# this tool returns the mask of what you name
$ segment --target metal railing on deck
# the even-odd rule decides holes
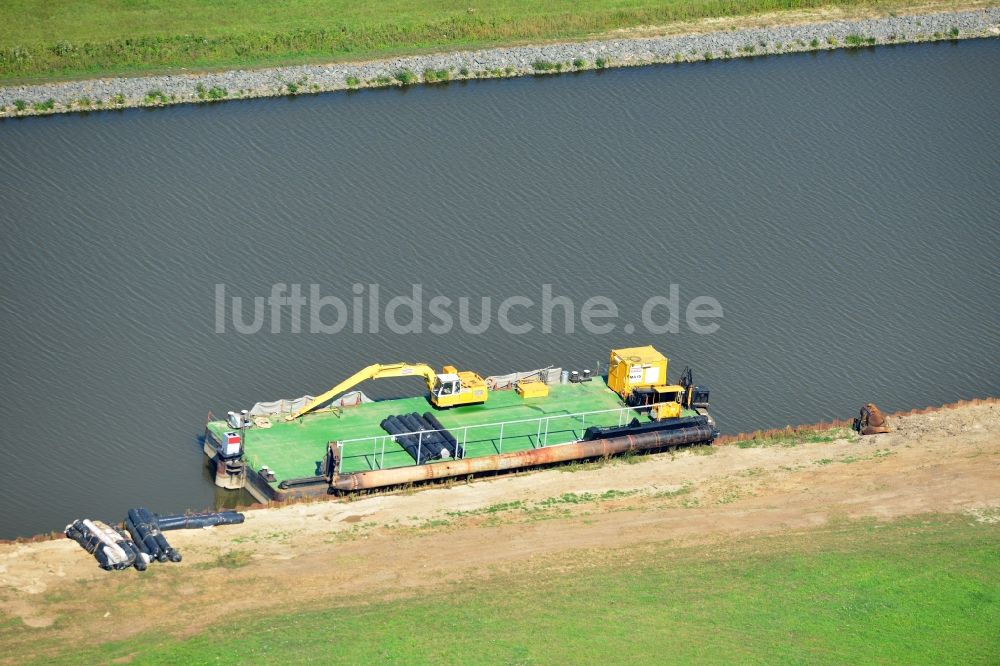
[[[417,460],[421,459],[424,437],[432,433],[450,432],[459,445],[452,455],[455,459],[467,457],[466,452],[469,445],[491,443],[495,454],[503,453],[504,438],[511,439],[526,438],[532,449],[580,441],[587,427],[587,418],[591,418],[591,425],[609,426],[614,424],[599,416],[613,414],[617,415],[617,426],[621,427],[631,419],[653,407],[649,405],[633,407],[623,406],[619,408],[542,416],[534,419],[526,419],[462,426],[440,430],[417,431],[393,435],[389,434],[342,440],[337,442],[340,452],[337,472],[342,474],[345,460],[355,461],[359,458],[364,458],[369,470],[385,469],[386,445],[400,437],[412,436],[418,439]],[[417,464],[405,450],[390,448],[389,455],[405,460],[398,464],[389,463],[388,467],[401,467]],[[498,435],[476,439],[477,434],[490,429],[499,429]],[[522,446],[515,450],[524,450],[528,447]]]

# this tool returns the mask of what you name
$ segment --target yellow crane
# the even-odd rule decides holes
[[[486,383],[477,373],[469,371],[457,371],[454,366],[444,366],[442,373],[437,373],[427,364],[392,363],[394,364],[373,364],[357,372],[288,416],[285,420],[293,420],[310,412],[340,394],[368,379],[411,376],[420,376],[424,378],[429,391],[432,404],[439,409],[448,407],[486,402],[488,395]]]

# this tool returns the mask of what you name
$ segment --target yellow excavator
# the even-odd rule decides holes
[[[432,404],[439,409],[462,405],[477,404],[486,402],[488,395],[486,383],[477,373],[469,371],[459,371],[453,366],[444,366],[441,373],[437,373],[426,364],[393,363],[395,364],[373,364],[361,370],[316,398],[298,410],[290,414],[286,419],[290,421],[306,414],[365,380],[391,377],[422,376],[426,381]]]

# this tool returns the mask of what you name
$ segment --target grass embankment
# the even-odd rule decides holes
[[[369,603],[359,600],[340,607],[229,621],[188,638],[149,634],[128,641],[95,646],[85,642],[65,646],[66,661],[104,662],[129,656],[136,663],[235,663],[259,660],[430,663],[605,663],[609,660],[642,663],[685,662],[869,662],[996,663],[1000,658],[1000,525],[963,516],[934,516],[891,523],[847,522],[803,533],[683,547],[662,544],[623,551],[576,552],[557,561],[532,563],[527,570],[452,584],[430,595]]]
[[[61,79],[173,71],[180,68],[211,69],[281,65],[315,61],[356,60],[425,51],[579,38],[619,30],[683,21],[825,7],[898,8],[915,0],[553,0],[544,3],[522,0],[483,4],[437,0],[420,0],[361,3],[345,0],[234,0],[225,3],[200,0],[148,0],[138,3],[109,0],[52,2],[48,0],[8,0],[0,4],[0,84],[35,83]]]

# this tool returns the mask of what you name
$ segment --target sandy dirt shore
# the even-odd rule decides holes
[[[105,572],[71,540],[0,545],[0,620],[21,623],[5,633],[11,648],[0,660],[16,661],[17,649],[29,647],[42,631],[47,639],[96,641],[118,639],[152,628],[184,634],[204,630],[206,607],[216,619],[227,613],[277,612],[292,606],[347,603],[412,594],[427,586],[473,579],[516,569],[531,572],[583,553],[668,542],[685,546],[821,527],[831,521],[864,518],[886,520],[925,513],[964,513],[976,520],[997,520],[1000,503],[1000,410],[994,401],[890,419],[893,433],[862,438],[852,435],[830,442],[745,448],[733,444],[623,460],[577,465],[402,494],[371,496],[347,502],[318,502],[249,512],[244,525],[167,533],[172,544],[183,552],[183,563],[153,564],[148,572]]]

